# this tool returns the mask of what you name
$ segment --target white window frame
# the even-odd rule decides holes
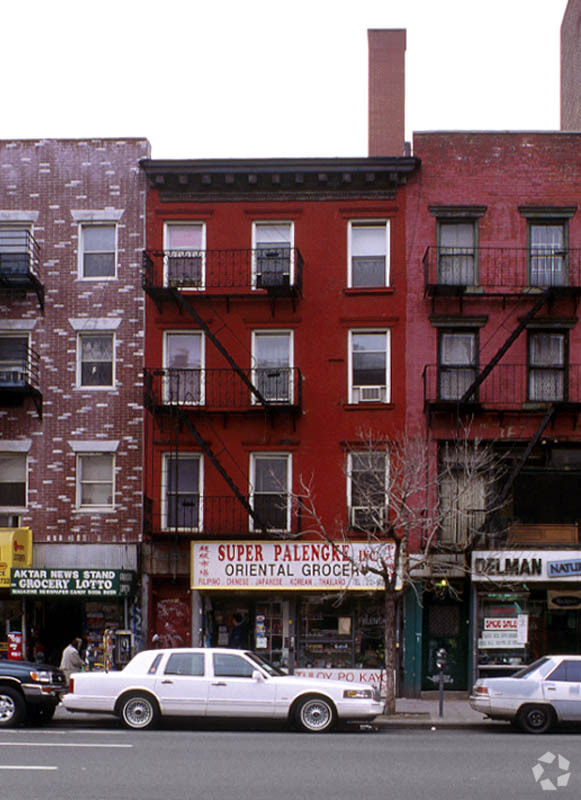
[[[348,348],[348,385],[349,403],[354,404],[364,404],[368,402],[391,403],[391,384],[390,380],[391,370],[391,330],[388,328],[371,328],[369,329],[353,329],[349,331]],[[353,383],[353,340],[356,335],[381,334],[385,336],[385,381],[383,385],[363,387]],[[362,388],[376,391],[361,391]]]
[[[348,224],[347,248],[348,260],[348,288],[363,289],[385,288],[390,286],[390,243],[391,237],[390,233],[391,223],[390,219],[382,218],[377,219],[372,218],[370,219],[358,219],[350,220]],[[353,248],[352,244],[353,238],[353,230],[359,228],[385,228],[385,249],[384,282],[373,286],[354,286],[353,281]]]
[[[168,220],[164,222],[163,235],[163,248],[164,252],[163,265],[163,286],[169,286],[169,252],[180,252],[189,253],[194,252],[198,254],[201,260],[201,279],[199,285],[186,285],[179,287],[185,291],[200,291],[205,289],[206,285],[206,222],[201,220]],[[171,228],[186,227],[195,227],[201,228],[201,249],[194,251],[188,250],[187,248],[169,249],[169,232]]]
[[[116,336],[115,331],[109,330],[91,330],[85,329],[77,334],[77,388],[86,391],[110,391],[116,389]],[[112,369],[111,384],[91,385],[82,383],[82,364],[83,366],[82,352],[83,338],[87,338],[91,336],[109,336],[112,340]]]
[[[387,513],[389,482],[389,455],[387,451],[383,450],[365,450],[365,451],[349,453],[347,460],[347,504],[349,516],[349,526],[354,529],[365,530],[362,526],[356,525],[356,511],[359,510],[365,511],[368,507],[374,509],[373,513],[377,521],[381,522],[385,525],[387,521],[385,517]],[[383,456],[384,462],[384,501],[381,507],[377,506],[353,506],[353,477],[355,472],[363,472],[360,470],[354,471],[353,466],[353,461],[356,456],[363,457],[368,456]],[[382,508],[379,514],[376,512],[378,508]]]
[[[83,221],[79,223],[78,230],[78,276],[80,280],[89,281],[108,281],[117,280],[118,266],[118,226],[116,222],[111,220],[103,220],[101,221]],[[84,262],[85,250],[85,230],[102,227],[114,228],[113,274],[114,275],[98,276],[85,275],[85,266]],[[96,253],[100,252],[107,253],[112,252],[108,250],[106,251],[88,251],[91,253]]]
[[[17,457],[21,457],[24,461],[24,505],[10,506],[12,505],[0,505],[0,512],[4,515],[18,515],[26,511],[28,504],[29,476],[29,466],[28,451],[16,450],[8,447],[9,443],[0,441],[0,455],[4,457],[8,456]]]
[[[290,251],[289,280],[290,285],[295,284],[295,257],[294,252],[295,230],[294,220],[284,219],[278,219],[276,220],[256,220],[252,222],[252,289],[259,289],[264,288],[258,285],[258,268],[257,259],[258,241],[257,232],[260,227],[272,227],[278,225],[284,225],[290,227],[290,241],[289,245]]]
[[[258,365],[257,358],[257,341],[263,336],[286,336],[289,344],[288,352],[289,350],[288,366],[279,368],[282,370],[288,369],[288,389],[286,397],[282,398],[272,397],[268,397],[261,392],[267,401],[275,403],[278,402],[285,404],[292,404],[294,399],[293,371],[294,363],[294,338],[292,330],[284,329],[263,329],[252,331],[252,374],[251,379],[254,386],[260,390],[259,382],[260,383],[258,370],[263,368]],[[259,404],[258,398],[252,393],[252,404]]]
[[[182,451],[177,453],[166,452],[162,454],[162,468],[161,505],[162,509],[161,516],[161,530],[203,531],[204,521],[203,517],[204,505],[204,463],[203,454],[198,452],[186,452]],[[192,527],[173,526],[169,527],[168,522],[169,513],[168,511],[169,469],[168,465],[171,460],[198,460],[199,468],[198,474],[199,478],[198,491],[199,497],[198,520],[198,525],[196,528]]]
[[[96,449],[93,451],[76,451],[76,509],[85,512],[97,512],[114,510],[115,506],[116,486],[116,453],[109,450],[100,451]],[[83,459],[93,457],[110,457],[111,461],[111,504],[90,505],[82,503],[82,486],[84,482],[82,478],[82,463]],[[109,481],[102,481],[103,484],[109,484]],[[95,483],[95,481],[90,482]]]
[[[286,527],[279,529],[270,529],[268,530],[291,531],[291,517],[292,465],[292,454],[287,452],[254,452],[250,454],[250,473],[249,496],[250,505],[254,510],[254,506],[256,475],[256,462],[263,459],[272,459],[285,460],[287,465],[286,472],[286,488],[282,490],[285,491],[287,496],[286,521]],[[249,514],[249,528],[251,532],[254,531],[261,532],[261,528],[256,527],[255,521],[253,517]],[[261,496],[268,493],[260,492]],[[277,493],[272,492],[273,495]]]
[[[195,401],[185,403],[178,398],[177,405],[198,406],[205,404],[205,393],[206,375],[205,370],[206,346],[206,337],[203,331],[196,329],[181,329],[177,330],[168,330],[164,331],[163,344],[163,366],[164,370],[163,385],[162,389],[163,393],[163,402],[170,403],[172,395],[171,390],[170,369],[180,369],[169,365],[169,341],[170,337],[187,336],[196,336],[200,337],[200,388],[199,399]]]

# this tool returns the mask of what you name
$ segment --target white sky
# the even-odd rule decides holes
[[[415,130],[462,129],[559,129],[559,31],[567,0],[290,0],[98,0],[0,0],[2,103],[0,138],[147,136],[155,158],[189,158],[351,156],[367,156],[367,28],[407,28],[406,139]]]

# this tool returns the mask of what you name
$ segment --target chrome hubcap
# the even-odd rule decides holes
[[[4,722],[10,720],[14,716],[15,710],[15,706],[13,700],[9,697],[4,695],[0,695],[0,720]]]
[[[124,716],[129,725],[136,727],[144,727],[151,721],[153,714],[151,704],[145,700],[140,698],[136,698],[127,703],[124,710]]]
[[[312,729],[320,729],[327,726],[331,718],[331,712],[329,707],[324,703],[320,701],[313,701],[306,704],[301,711],[301,716],[302,720],[306,726]]]

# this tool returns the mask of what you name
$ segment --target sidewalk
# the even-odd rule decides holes
[[[443,710],[443,716],[439,717],[439,696],[437,692],[426,692],[419,698],[397,698],[396,703],[396,714],[389,716],[382,715],[375,720],[374,725],[381,727],[439,726],[456,727],[476,726],[492,728],[499,725],[507,725],[503,722],[492,721],[470,707],[467,694],[454,692],[444,693]]]

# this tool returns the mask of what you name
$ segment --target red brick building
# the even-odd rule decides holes
[[[148,141],[139,139],[0,141],[0,543],[3,549],[0,597],[0,646],[5,654],[8,640],[20,634],[29,653],[39,637],[47,658],[57,662],[62,647],[75,635],[83,635],[86,644],[101,642],[104,628],[127,628],[133,619],[133,632],[140,636],[138,614],[131,614],[135,599],[138,551],[142,528],[142,374],[144,311],[141,271],[144,232],[145,180],[138,161],[149,154]],[[10,567],[24,570],[11,578]]]
[[[229,161],[146,161],[142,164],[149,183],[147,215],[145,403],[146,407],[144,580],[150,585],[150,634],[158,634],[165,643],[228,644],[237,613],[242,616],[248,643],[277,662],[341,669],[362,667],[365,632],[377,624],[372,592],[349,592],[341,606],[333,607],[328,594],[337,594],[322,550],[290,548],[301,532],[301,544],[310,538],[290,496],[312,478],[318,510],[327,527],[352,526],[358,512],[346,453],[362,428],[393,433],[403,427],[405,403],[405,181],[418,165],[412,158],[381,157],[366,159],[337,159]]]
[[[407,349],[409,361],[419,366],[407,372],[407,420],[424,417],[434,473],[448,443],[466,428],[469,438],[486,441],[506,457],[507,473],[494,495],[505,502],[500,513],[487,520],[492,487],[476,482],[464,496],[461,516],[441,533],[444,542],[461,545],[477,533],[469,578],[452,571],[448,580],[456,591],[425,595],[422,608],[409,609],[406,634],[408,675],[416,690],[433,688],[434,652],[443,645],[448,651],[449,688],[467,688],[476,675],[506,674],[544,652],[581,652],[581,617],[578,580],[581,471],[581,327],[578,316],[581,287],[581,135],[565,133],[505,133],[443,132],[415,134],[414,154],[421,159],[421,172],[411,177],[407,190]],[[490,583],[482,572],[487,563],[494,574]],[[506,633],[495,633],[499,619]]]

